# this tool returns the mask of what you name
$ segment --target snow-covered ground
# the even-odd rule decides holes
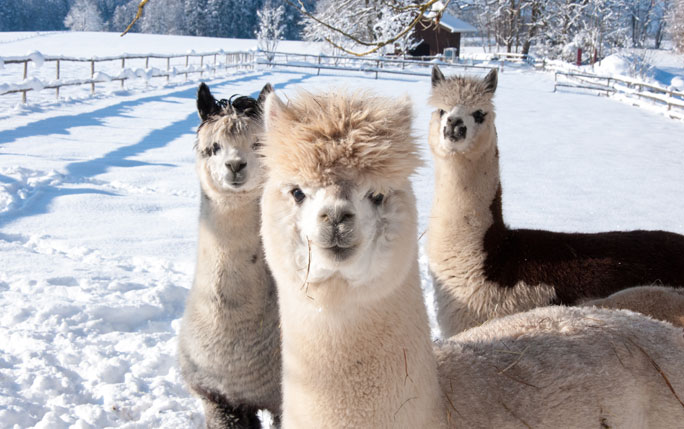
[[[176,334],[194,267],[198,201],[198,188],[192,147],[198,119],[194,108],[197,80],[82,99],[45,103],[0,113],[0,428],[200,427],[203,420],[198,402],[184,388],[176,366]],[[617,229],[664,229],[684,234],[684,123],[602,97],[578,93],[552,93],[553,75],[507,68],[500,76],[496,99],[502,171],[504,214],[510,226],[586,232]],[[427,224],[432,196],[433,168],[425,137],[430,108],[425,104],[430,87],[428,78],[398,76],[375,80],[370,75],[276,70],[238,73],[208,80],[213,92],[224,97],[237,93],[254,95],[268,81],[284,96],[300,88],[314,90],[337,86],[364,88],[389,96],[409,95],[415,104],[415,129],[427,163],[414,178],[422,233]],[[204,40],[155,36],[154,43],[135,42],[142,52],[175,52],[179,49],[204,50]],[[40,44],[51,36],[22,39],[23,51],[8,53],[22,55],[29,49],[54,54],[88,56],[91,52],[78,51],[79,39],[86,47],[89,35],[73,35],[62,51],[51,51]],[[431,309],[431,286],[422,257],[423,283]],[[22,33],[0,34],[0,40],[23,37]],[[0,44],[3,50],[16,42]]]

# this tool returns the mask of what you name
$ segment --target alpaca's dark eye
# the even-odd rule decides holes
[[[472,113],[472,115],[475,122],[479,124],[483,122],[486,115],[482,110],[478,110]]]
[[[257,150],[262,147],[262,142],[261,144],[258,140],[251,144],[252,151],[253,150]]]
[[[305,198],[306,197],[302,190],[297,187],[293,189],[290,192],[294,199],[297,203],[301,203]]]
[[[211,155],[215,155],[221,148],[219,144],[215,142],[212,147],[211,150]]]
[[[376,206],[377,206],[381,205],[384,199],[384,194],[380,193],[369,193],[368,197],[371,202]]]
[[[446,112],[442,109],[437,110],[439,111],[439,114],[441,118]]]

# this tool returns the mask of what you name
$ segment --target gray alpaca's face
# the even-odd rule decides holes
[[[220,119],[213,123],[206,125],[199,133],[198,137],[197,156],[198,166],[204,174],[200,175],[207,184],[215,190],[222,193],[239,192],[248,192],[257,188],[262,184],[263,176],[262,166],[257,150],[259,145],[257,137],[261,129],[256,122],[250,120],[248,125],[240,133],[230,132],[226,123],[227,119]]]

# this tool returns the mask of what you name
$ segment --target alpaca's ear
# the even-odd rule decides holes
[[[266,131],[270,130],[275,120],[283,114],[286,107],[284,103],[279,99],[275,92],[270,92],[266,97],[264,104],[264,113],[263,117],[264,121],[264,127]]]
[[[490,93],[494,93],[497,87],[498,81],[498,74],[497,69],[494,68],[486,75],[483,81],[485,92]]]
[[[204,83],[201,83],[198,89],[197,96],[197,105],[198,113],[202,121],[204,121],[214,114],[218,113],[219,108],[215,99],[211,93],[208,86]]]
[[[434,87],[446,78],[444,76],[443,74],[437,65],[434,65],[432,71],[432,76],[431,80],[432,84],[432,87]]]
[[[257,103],[261,106],[263,106],[268,95],[274,91],[273,87],[270,83],[266,83],[266,84],[262,89],[257,99]]]

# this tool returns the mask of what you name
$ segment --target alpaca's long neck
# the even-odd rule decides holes
[[[444,415],[429,331],[429,324],[421,291],[417,263],[404,283],[383,299],[373,303],[362,303],[340,315],[334,308],[317,310],[315,303],[305,296],[299,285],[279,286],[283,340],[283,354],[284,428],[318,427],[322,428],[337,427],[411,428],[423,427],[439,428]],[[345,286],[331,283],[319,287],[332,288]]]
[[[435,157],[435,190],[428,234],[428,250],[431,263],[455,257],[454,253],[462,252],[472,254],[474,249],[481,248],[488,230],[505,228],[502,215],[500,178],[497,147],[495,139],[480,157],[472,159],[465,156]]]
[[[198,238],[197,261],[195,279],[196,285],[213,294],[219,292],[224,295],[231,293],[233,288],[241,288],[238,294],[246,298],[248,294],[255,293],[257,288],[252,285],[248,288],[242,287],[241,281],[252,278],[253,272],[260,273],[266,269],[263,254],[263,249],[259,233],[260,207],[258,197],[243,201],[238,205],[227,205],[209,198],[202,192]],[[258,274],[255,278],[264,277]]]

